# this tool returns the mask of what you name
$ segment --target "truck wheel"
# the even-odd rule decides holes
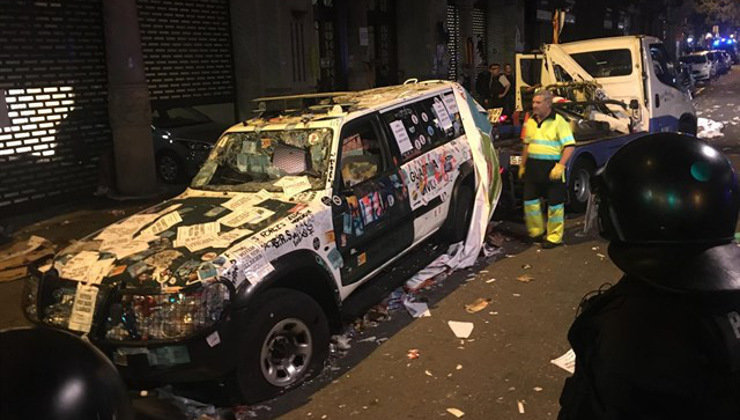
[[[568,208],[571,212],[578,213],[583,213],[586,209],[587,204],[590,193],[590,180],[593,175],[595,170],[595,166],[590,160],[582,158],[576,161],[571,171],[568,183],[568,197],[569,201]]]
[[[329,347],[329,328],[325,314],[316,301],[306,294],[290,289],[271,289],[258,298],[256,307],[246,312],[241,324],[245,327],[240,336],[236,376],[240,391],[245,402],[250,403],[267,399],[298,385],[308,378],[320,372],[328,355]]]
[[[451,203],[449,212],[443,233],[444,238],[452,244],[465,240],[472,216],[473,194],[472,188],[467,185],[460,185],[457,194],[456,201]]]
[[[679,121],[679,125],[678,130],[683,133],[693,135],[695,136],[697,132],[697,122],[695,118],[689,117],[684,117]]]

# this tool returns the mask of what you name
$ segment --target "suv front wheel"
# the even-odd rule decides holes
[[[241,333],[236,376],[243,399],[249,403],[267,399],[299,384],[309,377],[321,371],[329,349],[329,330],[327,321],[322,309],[309,295],[290,289],[272,289],[257,297],[258,301],[252,310],[248,310],[243,320],[247,327]]]

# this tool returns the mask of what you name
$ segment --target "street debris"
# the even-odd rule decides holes
[[[464,367],[460,364],[459,364],[456,366],[456,370],[460,370]]]
[[[607,257],[603,254],[599,253],[595,254],[602,260],[603,260]]]
[[[532,268],[532,265],[528,264],[523,264],[521,267],[522,269],[527,270]]]
[[[553,364],[567,371],[572,374],[575,372],[576,355],[573,349],[571,348],[564,354],[556,359],[549,361]]]
[[[523,275],[519,276],[515,279],[521,282],[528,283],[534,280],[534,277],[530,276],[525,274],[526,275]]]
[[[0,253],[0,282],[15,280],[27,276],[28,272],[28,265],[35,263],[37,265],[52,257],[57,247],[49,241],[42,237],[33,235],[24,242],[17,242],[13,244],[8,248]]]
[[[407,353],[407,357],[409,360],[413,360],[418,358],[420,357],[420,353],[419,350],[414,348],[415,349],[409,349]]]
[[[497,280],[494,278],[492,278],[488,280],[485,282],[488,284],[495,282]]]
[[[520,414],[524,414],[525,412],[524,405],[525,401],[523,400],[517,400],[517,402],[518,410]]]
[[[537,386],[532,389],[536,392],[540,392],[544,389],[541,387]]]
[[[465,305],[465,309],[467,312],[472,314],[480,311],[486,308],[492,300],[491,298],[478,298],[473,302],[469,304]]]
[[[348,351],[351,347],[351,343],[350,345],[351,338],[346,335],[333,335],[331,338],[331,343],[332,349],[335,349],[339,351]]]
[[[451,414],[455,416],[456,418],[460,418],[464,416],[465,413],[462,411],[456,408],[447,408],[446,411]]]
[[[434,376],[429,370],[425,370],[425,374],[428,376],[432,377]]]
[[[711,139],[721,137],[725,135],[721,132],[724,127],[724,123],[701,117],[697,121],[697,138],[706,139]]]
[[[375,342],[376,340],[376,336],[370,336],[360,340],[355,341],[358,343],[367,342]]]
[[[424,302],[414,302],[408,297],[402,301],[407,310],[410,315],[414,318],[427,317],[431,317],[431,314],[426,303]]]
[[[465,339],[469,337],[474,327],[474,323],[470,322],[448,321],[448,324],[457,338]]]

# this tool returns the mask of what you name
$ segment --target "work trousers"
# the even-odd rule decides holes
[[[546,234],[546,240],[553,243],[562,243],[564,228],[564,204],[567,192],[566,185],[562,180],[553,181],[549,179],[549,174],[557,161],[553,160],[544,160],[529,158],[526,162],[526,169],[524,175],[524,217],[529,236],[533,238]],[[545,224],[543,218],[541,197],[547,199],[547,223],[545,232]]]

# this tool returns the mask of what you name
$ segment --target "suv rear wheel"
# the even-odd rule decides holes
[[[449,214],[445,223],[445,227],[443,232],[444,238],[452,244],[465,240],[468,232],[473,209],[473,189],[469,186],[464,184],[459,186],[457,193],[456,200],[450,204]]]
[[[322,309],[309,295],[290,289],[272,289],[262,295],[253,309],[246,312],[243,321],[246,326],[241,335],[236,373],[240,391],[245,402],[251,403],[272,397],[299,384],[309,377],[321,371],[329,349],[329,330],[327,321]]]

